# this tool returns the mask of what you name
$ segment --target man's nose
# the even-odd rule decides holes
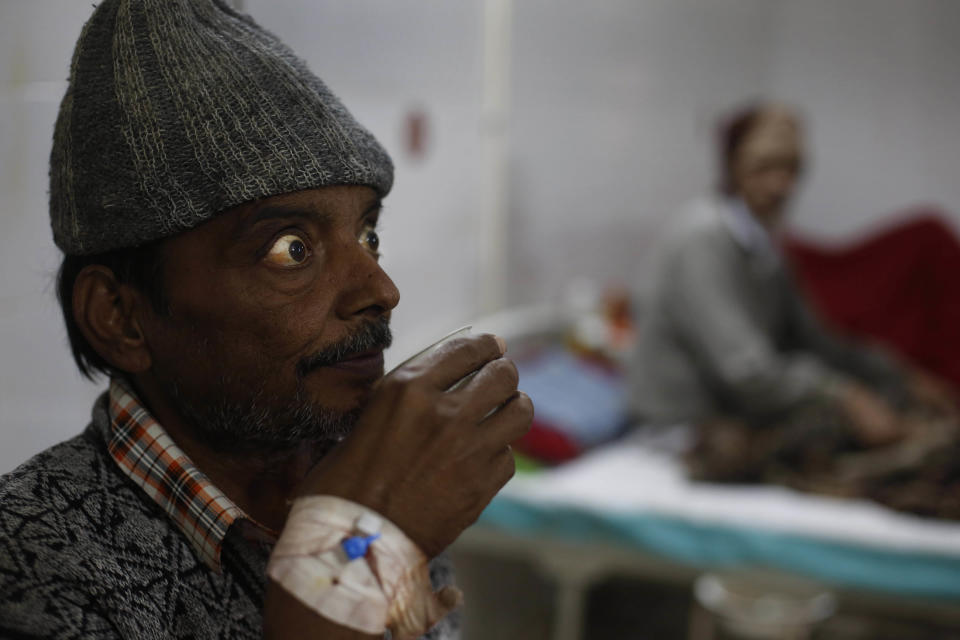
[[[352,256],[343,275],[345,282],[338,306],[338,315],[345,319],[364,314],[379,316],[390,311],[397,306],[400,296],[398,288],[373,255],[367,250],[357,245],[356,250],[350,252]]]

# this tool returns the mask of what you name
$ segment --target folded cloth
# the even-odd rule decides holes
[[[623,376],[620,372],[600,366],[557,345],[517,359],[517,365],[520,376],[520,388],[529,395],[535,407],[534,423],[527,435],[515,444],[518,451],[543,462],[556,463],[574,458],[583,451],[614,438],[622,432],[627,422],[626,388]]]

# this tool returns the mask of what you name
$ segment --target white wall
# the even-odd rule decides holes
[[[655,240],[658,228],[682,202],[711,182],[712,158],[708,151],[714,115],[746,96],[758,95],[766,83],[765,57],[773,45],[769,38],[776,5],[765,0],[658,0],[587,3],[570,0],[526,0],[517,3],[514,134],[513,199],[516,232],[510,237],[515,277],[511,291],[512,302],[555,296],[572,277],[585,275],[599,281],[628,284],[637,269],[637,260]]]
[[[776,48],[770,53],[769,84],[772,93],[803,106],[810,120],[812,163],[810,179],[795,212],[796,223],[803,230],[830,236],[847,235],[911,203],[933,203],[946,207],[960,223],[960,14],[960,3],[953,0],[806,0],[781,3],[775,31]]]
[[[47,165],[58,102],[63,93],[73,46],[83,22],[92,10],[89,3],[58,0],[3,0],[0,4],[0,274],[0,396],[0,474],[37,451],[81,430],[89,419],[90,409],[98,388],[82,380],[71,363],[59,309],[54,297],[54,275],[60,260],[51,239],[47,206]]]
[[[799,227],[834,237],[851,233],[909,202],[936,202],[960,214],[960,72],[960,3],[950,0],[603,0],[524,0],[515,2],[509,293],[512,303],[554,296],[569,278],[582,274],[606,282],[628,282],[665,221],[681,201],[708,188],[712,178],[711,126],[716,113],[745,98],[768,94],[801,104],[812,122],[813,172],[795,213]],[[246,0],[247,10],[292,45],[389,149],[397,162],[397,182],[384,214],[384,263],[401,288],[402,300],[395,317],[394,361],[428,338],[469,319],[476,312],[477,276],[481,0],[351,0]],[[46,167],[53,122],[73,44],[91,4],[74,0],[0,0],[0,280],[0,473],[30,454],[81,429],[98,387],[81,381],[71,365],[51,285],[58,257],[50,239],[46,208]],[[404,156],[400,126],[407,110],[421,106],[429,116],[431,147],[423,161]]]
[[[517,30],[514,134],[515,138],[513,201],[516,233],[511,236],[512,302],[556,296],[573,276],[587,276],[601,283],[635,286],[645,276],[642,261],[663,225],[681,202],[708,189],[714,178],[713,125],[718,114],[745,101],[767,96],[798,104],[808,118],[812,167],[793,212],[793,223],[803,232],[834,239],[848,237],[908,205],[928,203],[947,208],[960,223],[960,7],[956,0],[701,0],[609,0],[595,4],[566,0],[526,0],[517,3]]]

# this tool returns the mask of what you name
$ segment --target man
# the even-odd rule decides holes
[[[950,402],[944,390],[925,375],[911,373],[880,349],[844,340],[824,328],[800,293],[779,250],[776,235],[805,164],[800,120],[790,109],[777,105],[760,105],[746,110],[731,120],[721,136],[721,193],[693,204],[667,239],[644,311],[637,351],[632,363],[632,397],[634,413],[645,423],[698,425],[706,442],[734,454],[734,468],[712,469],[705,475],[715,478],[741,479],[750,477],[772,448],[750,446],[743,433],[785,425],[808,433],[831,422],[863,448],[892,443],[905,435],[906,427],[898,408],[915,398],[945,408]],[[732,437],[711,440],[717,433]]]
[[[488,335],[458,337],[382,379],[390,313],[399,293],[378,262],[377,218],[393,179],[390,158],[319,80],[276,38],[217,0],[103,0],[80,35],[55,132],[51,164],[51,218],[55,240],[65,254],[58,284],[73,353],[84,374],[107,373],[112,380],[84,434],[48,450],[0,479],[0,637],[153,638],[284,638],[455,637],[457,618],[445,615],[460,601],[441,553],[475,518],[514,471],[509,444],[526,431],[533,414],[501,339]],[[468,384],[450,388],[473,371]]]

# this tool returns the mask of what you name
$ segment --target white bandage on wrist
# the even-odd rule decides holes
[[[307,606],[333,622],[366,633],[377,634],[389,629],[396,640],[419,637],[460,603],[463,595],[456,589],[449,586],[435,593],[429,578],[428,559],[400,529],[371,510],[347,500],[331,496],[310,496],[295,500],[279,540],[271,556],[267,571],[270,577]],[[341,544],[344,540],[358,535],[367,539],[362,544],[370,544],[365,554],[352,560]]]

